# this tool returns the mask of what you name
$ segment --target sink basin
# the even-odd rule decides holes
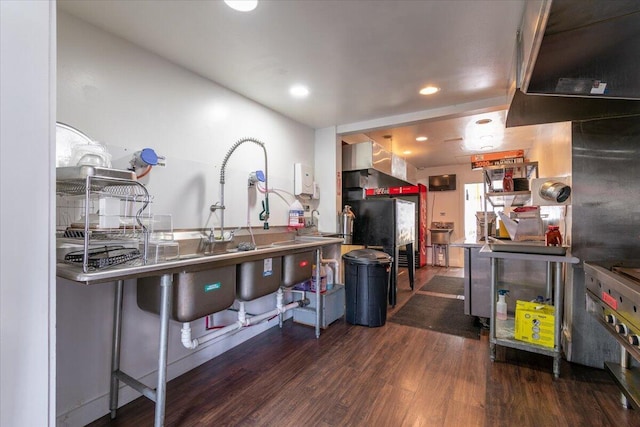
[[[170,316],[173,320],[181,322],[188,322],[226,309],[233,304],[236,294],[236,266],[232,265],[201,271],[176,273],[173,277],[172,296],[173,304]],[[160,283],[161,277],[140,277],[137,282],[137,304],[142,310],[158,314],[160,313],[161,297],[161,288]]]
[[[283,255],[283,266],[282,285],[286,287],[291,287],[297,284],[305,281],[309,279],[313,276],[313,267],[315,255],[314,251],[310,251],[306,252]]]
[[[281,284],[282,276],[282,257],[269,257],[259,260],[243,262],[237,265],[237,276],[236,295],[238,299],[245,301],[250,301],[277,291]]]

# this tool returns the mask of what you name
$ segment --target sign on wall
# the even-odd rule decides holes
[[[473,155],[471,157],[471,168],[476,169],[488,166],[501,165],[507,165],[511,164],[524,163],[524,150],[510,150],[512,151],[497,152]]]

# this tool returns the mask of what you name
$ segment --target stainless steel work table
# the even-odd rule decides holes
[[[317,283],[320,283],[321,248],[342,243],[342,239],[329,237],[303,236],[288,244],[268,245],[257,250],[232,252],[175,260],[152,264],[126,265],[116,266],[101,270],[84,273],[81,267],[64,263],[57,263],[57,276],[87,285],[116,282],[116,291],[114,301],[114,322],[113,329],[110,397],[111,418],[115,418],[118,404],[119,380],[130,386],[155,403],[154,427],[164,426],[165,410],[168,333],[169,319],[172,308],[172,288],[173,274],[188,271],[199,271],[262,259],[266,256],[277,256],[315,250]],[[120,354],[124,279],[161,276],[160,332],[158,354],[158,375],[156,389],[152,389],[120,370]],[[320,310],[316,310],[316,337],[320,337]],[[316,286],[316,307],[320,307],[320,286]]]
[[[563,264],[574,264],[579,262],[578,258],[571,256],[568,252],[564,255],[555,255],[509,252],[494,251],[486,244],[479,252],[480,256],[491,257],[491,308],[490,331],[490,359],[495,362],[496,352],[496,345],[518,349],[554,357],[553,366],[553,372],[556,379],[560,373],[561,349],[560,339],[561,335],[564,283],[563,272]],[[544,262],[547,264],[546,285],[547,299],[553,294],[554,317],[554,347],[550,348],[514,339],[515,319],[509,318],[498,328],[496,316],[496,291],[498,280],[498,264],[499,260],[524,260]]]

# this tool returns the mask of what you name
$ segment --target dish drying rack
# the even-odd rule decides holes
[[[59,246],[75,249],[64,254],[63,262],[82,266],[83,273],[128,262],[147,264],[151,217],[149,206],[151,199],[145,186],[138,182],[133,172],[129,171],[87,166],[56,168],[56,187],[57,239]]]

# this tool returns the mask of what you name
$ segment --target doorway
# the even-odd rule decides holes
[[[476,212],[484,211],[484,187],[483,183],[470,183],[464,185],[464,236],[466,241],[474,241],[480,236],[477,236],[477,229]]]

